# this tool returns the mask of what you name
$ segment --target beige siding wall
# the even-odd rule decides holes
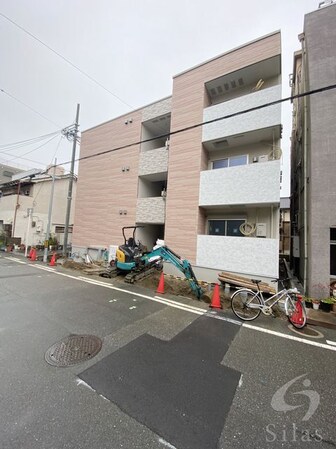
[[[138,179],[139,145],[130,147],[101,156],[81,161],[79,167],[73,244],[79,246],[106,246],[110,244],[122,244],[121,227],[135,225]],[[141,117],[142,111],[139,110],[82,133],[81,157],[139,141],[141,133]],[[134,121],[125,126],[125,120],[131,116]],[[119,215],[120,210],[127,211],[127,215]],[[129,167],[129,171],[123,172],[121,167]]]
[[[197,233],[204,228],[204,217],[200,214],[198,206],[199,196],[199,185],[200,179],[199,172],[204,169],[204,154],[202,148],[202,128],[200,127],[183,133],[172,136],[169,154],[168,179],[165,238],[167,245],[173,248],[184,257],[195,263],[196,259],[197,239]],[[172,118],[171,127],[172,131],[202,122],[203,109],[206,105],[206,98],[204,84],[209,81],[223,75],[274,56],[280,54],[280,33],[276,33],[233,51],[175,77],[173,85],[172,110]]]

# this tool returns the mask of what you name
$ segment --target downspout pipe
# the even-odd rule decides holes
[[[304,196],[303,214],[304,234],[304,276],[303,283],[304,291],[307,296],[308,293],[308,248],[308,223],[307,200],[307,156],[308,152],[307,131],[308,123],[307,116],[308,118],[307,109],[307,96],[303,96],[303,101],[303,168],[303,174]],[[301,33],[298,37],[301,44],[303,77],[302,76],[303,86],[303,93],[307,92],[308,88],[307,73],[307,62],[306,47],[305,34]]]

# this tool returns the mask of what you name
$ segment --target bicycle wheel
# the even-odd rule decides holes
[[[303,328],[306,324],[307,319],[305,306],[304,306],[303,302],[297,299],[296,296],[290,296],[288,295],[285,302],[285,310],[289,321],[294,327],[299,329]]]
[[[231,306],[233,311],[236,316],[242,320],[246,321],[250,321],[255,319],[260,315],[261,309],[257,306],[261,306],[261,301],[257,293],[254,293],[249,290],[239,290],[233,294],[231,298]]]

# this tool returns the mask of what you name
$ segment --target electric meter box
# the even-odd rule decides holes
[[[109,249],[108,261],[110,264],[111,260],[115,260],[116,258],[116,252],[118,248],[118,245],[111,245],[110,244]]]
[[[257,223],[256,226],[256,236],[259,237],[266,237],[266,223]]]

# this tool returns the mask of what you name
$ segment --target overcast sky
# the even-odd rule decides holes
[[[277,2],[266,0],[253,1],[201,0],[94,0],[60,0],[53,2],[42,0],[0,0],[0,12],[25,29],[87,73],[120,98],[122,102],[92,82],[52,52],[0,15],[0,88],[6,92],[0,92],[0,162],[24,168],[42,167],[52,161],[57,149],[58,162],[68,161],[71,156],[71,143],[57,136],[48,143],[42,146],[48,139],[21,148],[10,148],[3,145],[52,133],[74,122],[77,102],[81,104],[80,129],[84,130],[128,111],[167,96],[172,93],[172,76],[203,61],[278,29],[282,31],[282,64],[283,96],[291,95],[287,77],[292,71],[293,52],[300,47],[297,36],[303,29],[304,15],[318,8],[319,0],[302,0]],[[282,196],[289,195],[288,174],[289,139],[291,123],[291,105],[284,105],[282,120],[284,127],[282,144],[285,176]],[[10,95],[37,111],[55,124],[51,123],[13,99]],[[14,158],[20,155],[26,159]]]

